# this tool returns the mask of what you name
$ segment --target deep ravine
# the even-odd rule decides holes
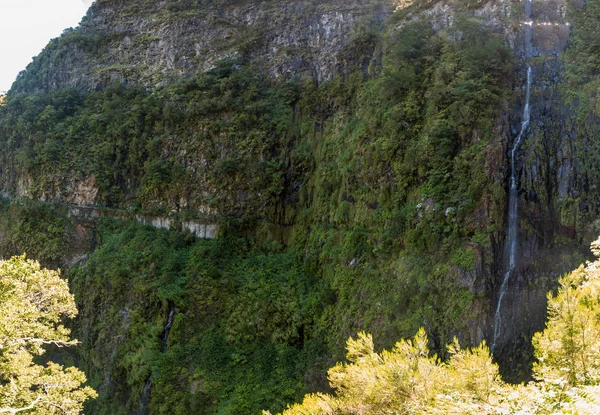
[[[530,122],[530,96],[532,80],[532,69],[529,60],[531,56],[532,44],[532,28],[533,26],[531,0],[526,0],[524,5],[525,11],[525,21],[523,22],[525,43],[525,58],[527,66],[527,74],[525,98],[525,103],[523,111],[521,127],[510,153],[511,172],[509,194],[508,219],[508,228],[506,244],[506,269],[500,289],[498,300],[494,317],[494,323],[492,347],[492,352],[495,351],[502,327],[502,302],[507,291],[510,278],[514,271],[516,266],[516,260],[518,241],[518,226],[519,222],[518,209],[518,197],[517,174],[516,160],[517,152],[527,132]]]

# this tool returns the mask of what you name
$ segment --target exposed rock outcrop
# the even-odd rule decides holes
[[[30,91],[72,87],[84,90],[95,90],[115,82],[132,83],[152,87],[183,77],[192,76],[212,68],[215,61],[228,57],[247,55],[257,68],[275,78],[284,78],[306,76],[322,81],[331,79],[349,57],[340,53],[355,29],[361,26],[380,28],[389,18],[395,6],[393,0],[364,1],[360,0],[343,1],[339,0],[298,2],[260,1],[231,1],[175,2],[171,1],[133,2],[110,0],[98,0],[93,5],[79,27],[51,43],[20,77],[12,91]]]

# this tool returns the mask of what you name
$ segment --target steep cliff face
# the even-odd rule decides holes
[[[587,134],[576,126],[574,120],[582,114],[570,96],[574,91],[570,82],[572,67],[568,67],[569,56],[576,48],[570,38],[572,26],[577,27],[577,5],[560,2],[534,2],[531,11],[532,43],[530,63],[532,67],[531,106],[531,122],[525,139],[519,150],[517,157],[520,219],[518,263],[510,286],[505,318],[507,322],[504,354],[512,355],[511,360],[523,350],[526,341],[515,341],[514,337],[528,339],[543,323],[545,300],[544,292],[554,287],[557,275],[567,272],[569,265],[576,265],[587,257],[581,247],[589,242],[599,230],[594,225],[597,215],[595,192],[584,189],[587,178],[583,178],[579,169],[586,170],[595,164],[592,153],[584,151],[582,145],[588,139],[581,137]],[[513,113],[508,143],[518,130],[521,120]],[[518,83],[524,84],[525,69],[520,69],[521,77],[517,77]],[[515,108],[523,108],[523,99],[519,97]]]
[[[583,22],[581,15],[594,6],[558,1],[532,1],[530,17],[526,17],[521,3],[501,1],[479,5],[471,13],[502,34],[516,57],[513,82],[514,94],[507,109],[498,111],[496,130],[497,143],[488,147],[486,172],[489,180],[509,184],[509,153],[522,124],[526,80],[525,55],[529,54],[532,71],[531,100],[531,121],[516,155],[520,217],[517,267],[510,280],[505,305],[503,334],[495,357],[518,372],[519,358],[527,347],[529,337],[544,324],[545,292],[554,287],[556,277],[586,258],[584,247],[599,230],[596,221],[598,213],[594,180],[588,172],[595,164],[595,151],[589,145],[594,116],[576,97],[581,95],[581,89],[569,78],[576,77],[578,63],[573,60],[579,45],[569,40],[573,26],[586,26],[579,31],[589,31],[589,21]],[[478,281],[486,281],[492,292],[497,292],[506,268],[505,225],[492,237],[493,243],[483,254]],[[438,31],[454,24],[456,16],[465,11],[461,4],[443,2],[408,14],[407,19],[419,19],[426,15]],[[489,314],[486,321],[473,322],[473,329],[490,340],[491,325]],[[524,35],[527,24],[531,26],[531,50],[526,52]],[[492,295],[489,300],[492,305],[498,301],[497,295]],[[499,212],[487,209],[487,214],[492,216]]]
[[[171,232],[73,214],[43,205],[33,208],[7,204],[1,212],[0,247],[2,255],[27,250],[54,264],[61,262],[59,251],[65,247],[64,264],[79,263],[69,274],[83,310],[76,329],[85,343],[78,357],[103,395],[90,409],[98,413],[137,413],[141,401],[155,413],[256,413],[260,408],[279,409],[305,392],[326,387],[319,370],[342,356],[345,338],[360,330],[371,331],[384,347],[425,325],[433,347],[442,357],[454,334],[469,345],[492,339],[499,288],[506,270],[505,251],[510,151],[521,126],[525,99],[526,55],[532,68],[531,121],[516,154],[519,221],[517,266],[503,303],[503,323],[496,356],[515,380],[525,379],[531,356],[522,346],[544,324],[545,292],[554,287],[557,276],[586,258],[580,251],[597,230],[598,198],[595,80],[582,76],[576,59],[594,50],[584,35],[594,22],[594,3],[567,6],[564,1],[533,2],[530,21],[519,2],[505,0],[484,2],[300,1],[127,1],[97,0],[80,27],[53,41],[18,79],[0,111],[0,186],[7,197],[23,196],[44,201],[115,208],[113,218],[141,217]],[[210,225],[211,242],[180,234],[185,223]],[[176,310],[167,353],[162,352],[164,325],[170,310]],[[50,252],[34,242],[36,232],[52,242]],[[524,26],[532,27],[531,49],[526,54]]]
[[[79,27],[56,40],[41,54],[15,84],[12,90],[26,92],[71,87],[91,91],[119,82],[154,87],[187,77],[192,77],[214,67],[215,62],[225,58],[247,56],[253,65],[274,78],[309,76],[320,82],[330,79],[357,57],[351,56],[343,48],[356,28],[361,26],[380,26],[389,19],[394,6],[392,0],[362,1],[318,1],[296,2],[258,1],[136,1],[100,0],[95,2]]]
[[[288,122],[286,113],[279,116],[273,112],[290,111],[290,102],[295,99],[294,90],[265,92],[274,87],[273,81],[311,79],[320,82],[367,66],[376,51],[373,37],[359,38],[362,32],[377,33],[390,16],[394,6],[388,1],[358,2],[229,2],[138,2],[96,1],[79,27],[54,40],[19,77],[9,94],[23,98],[19,112],[28,112],[36,118],[47,108],[45,128],[66,120],[83,107],[91,110],[87,127],[69,124],[70,138],[62,131],[32,140],[16,136],[8,140],[1,181],[5,193],[15,195],[87,205],[101,204],[128,206],[143,193],[143,169],[152,169],[154,176],[170,175],[173,161],[183,169],[176,190],[149,195],[145,206],[179,210],[186,209],[204,213],[218,209],[225,214],[249,208],[245,202],[248,198],[262,199],[251,208],[268,203],[268,189],[280,187],[282,156],[272,137],[275,122]],[[245,171],[262,170],[225,182],[208,178],[222,159],[226,163],[240,158],[240,152],[247,163]],[[137,152],[143,158],[111,171],[100,171],[91,167],[90,159],[97,159],[99,165],[128,157]],[[232,134],[245,135],[249,132],[264,142],[239,148]],[[101,106],[108,94],[121,95],[122,104],[112,106],[111,115]],[[240,76],[232,76],[231,69],[217,66],[227,58],[236,69],[241,62],[247,70]],[[63,156],[57,148],[70,141],[74,156],[66,160]],[[156,164],[145,166],[148,151],[162,153]],[[99,136],[90,142],[90,122],[99,124]],[[197,85],[196,77],[216,67],[216,73]],[[110,136],[116,139],[101,148],[96,145]],[[244,117],[232,120],[230,114],[244,111]],[[126,119],[128,109],[136,113],[135,119]],[[116,142],[136,134],[141,139]],[[226,205],[210,202],[228,197]],[[43,160],[42,153],[53,154],[52,160]],[[173,136],[167,144],[160,141],[165,135]],[[225,76],[231,85],[217,85]],[[152,150],[146,142],[153,139],[157,142]],[[67,100],[70,109],[57,110]],[[248,90],[245,97],[240,94],[240,85]],[[204,104],[198,105],[199,94],[204,95]],[[73,159],[86,154],[81,163]],[[251,179],[265,175],[258,183]],[[117,195],[111,195],[116,188],[120,188]],[[155,88],[162,92],[150,93]]]

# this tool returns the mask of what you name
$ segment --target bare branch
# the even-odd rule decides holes
[[[5,343],[4,345],[0,345],[0,349],[1,348],[18,344],[27,343],[47,344],[51,344],[61,348],[64,347],[69,347],[78,345],[81,343],[77,340],[64,341],[56,340],[51,340],[40,338],[35,338],[27,337],[23,338],[15,339]]]
[[[25,407],[19,408],[0,408],[0,414],[8,413],[9,414],[17,414],[17,413],[30,410],[34,408],[36,404],[40,402],[42,398],[42,396],[38,396],[32,403]]]
[[[61,406],[51,401],[48,402],[49,405],[54,407],[60,410],[63,414],[67,414],[68,412]]]

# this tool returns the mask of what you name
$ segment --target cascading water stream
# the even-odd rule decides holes
[[[167,352],[169,335],[172,327],[175,315],[175,307],[173,303],[169,301],[169,311],[166,324],[165,324],[161,341],[161,350],[164,355]],[[139,415],[148,415],[148,405],[150,401],[150,395],[152,387],[152,376],[150,376],[147,381],[144,387],[140,400],[140,404]]]
[[[532,70],[528,60],[531,55],[532,43],[531,44],[533,22],[531,20],[531,0],[525,0],[525,16],[527,20],[524,24],[525,28],[525,59],[527,63],[527,75],[525,99],[525,104],[522,117],[521,128],[510,153],[511,170],[509,196],[508,217],[508,232],[506,244],[507,248],[507,268],[500,288],[498,301],[494,318],[494,327],[492,347],[492,351],[495,350],[501,327],[501,309],[503,300],[508,288],[508,283],[516,265],[516,257],[518,241],[518,196],[516,162],[516,153],[526,133],[530,123],[530,96],[532,80]]]
[[[152,378],[150,377],[147,381],[143,390],[142,395],[140,399],[140,406],[139,415],[148,415],[148,407],[151,389],[152,387]]]
[[[169,306],[170,310],[168,316],[166,326],[165,324],[163,335],[162,342],[162,352],[163,354],[167,352],[169,335],[172,327],[175,314],[175,310],[174,306],[171,302]]]

